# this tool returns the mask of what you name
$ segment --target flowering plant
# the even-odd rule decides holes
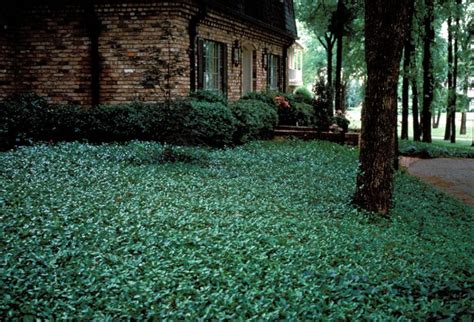
[[[286,99],[285,97],[281,96],[276,96],[274,99],[275,102],[278,107],[282,109],[288,109],[290,108],[290,104]]]

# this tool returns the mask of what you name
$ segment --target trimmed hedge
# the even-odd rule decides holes
[[[314,101],[313,94],[305,87],[300,87],[296,88],[293,94],[296,100],[299,102],[305,103],[310,105],[313,104],[313,99]]]
[[[273,128],[278,124],[278,114],[274,108],[260,100],[242,99],[232,104],[231,103],[230,108],[234,114],[238,122],[237,126],[237,130],[234,137],[235,143],[245,143],[251,140],[258,139],[265,139],[271,137]]]
[[[180,145],[205,145],[213,147],[222,147],[245,142],[251,139],[271,137],[271,132],[277,121],[276,109],[256,100],[243,100],[228,106],[221,94],[207,91],[198,91],[185,100],[179,100],[166,103],[148,103],[138,102],[90,107],[70,105],[51,105],[33,92],[9,97],[0,102],[0,150],[6,150],[18,145],[30,144],[35,141],[86,141],[95,143],[108,142],[124,142],[135,139],[156,141]]]
[[[273,91],[265,92],[253,92],[249,93],[242,98],[244,100],[258,100],[272,106],[274,106],[278,114],[279,124],[284,125],[294,125],[309,126],[317,124],[317,119],[315,110],[312,104],[313,100],[310,93],[303,93],[303,89],[294,94],[290,93],[285,93]],[[279,104],[284,100],[285,104]]]

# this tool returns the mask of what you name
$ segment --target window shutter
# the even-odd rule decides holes
[[[283,81],[283,75],[282,70],[284,70],[283,67],[282,62],[283,64],[283,59],[279,58],[281,57],[279,56],[276,57],[277,61],[277,83],[278,89],[279,91],[283,91],[282,85]]]
[[[226,44],[222,44],[221,49],[222,69],[221,73],[222,77],[222,91],[225,96],[227,96],[228,77],[227,58],[227,46]]]
[[[204,74],[204,59],[203,55],[204,51],[203,45],[203,41],[200,37],[197,40],[197,69],[198,73],[197,82],[197,86],[198,90],[203,88]]]

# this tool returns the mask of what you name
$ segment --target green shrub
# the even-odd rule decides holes
[[[252,92],[248,93],[241,98],[241,100],[258,100],[263,102],[270,106],[275,107],[274,97],[273,97],[267,93],[259,92]]]
[[[8,148],[14,145],[25,144],[35,139],[40,139],[44,137],[48,130],[47,114],[48,104],[44,99],[32,92],[28,92],[9,96],[3,100],[1,108],[0,117],[1,128],[0,133],[2,135],[1,144],[2,149]]]
[[[156,103],[150,104],[138,102],[90,107],[67,105],[49,105],[45,100],[33,93],[28,93],[7,98],[0,103],[0,148],[4,150],[33,141],[87,141],[95,143],[108,142],[123,142],[131,140],[152,140],[180,145],[208,145],[214,147],[221,147],[233,144],[234,134],[238,129],[242,135],[243,141],[247,141],[251,138],[261,138],[267,136],[273,127],[276,119],[276,110],[264,103],[255,101],[259,106],[242,108],[239,115],[240,119],[238,123],[222,96],[214,92],[198,91],[189,99],[175,101],[168,103]],[[244,117],[245,112],[254,113]],[[250,121],[254,116],[256,121]],[[250,125],[250,129],[243,128]]]
[[[297,88],[296,88],[293,94],[294,94],[295,99],[299,102],[305,103],[311,105],[313,101],[313,94],[305,87],[299,87]]]
[[[332,123],[337,125],[344,133],[348,131],[348,129],[350,122],[341,111],[338,111],[335,116],[331,118]]]
[[[190,92],[189,97],[190,99],[204,102],[215,103],[220,103],[226,105],[227,105],[227,100],[223,93],[219,91],[211,90],[196,90],[198,91]]]
[[[238,122],[237,129],[234,136],[235,143],[244,143],[254,139],[263,139],[271,137],[273,129],[278,123],[278,116],[274,108],[260,100],[242,99],[230,105],[230,107]]]
[[[225,105],[221,103],[213,103],[207,102],[191,101],[190,106],[191,108],[189,118],[187,123],[183,123],[184,130],[190,130],[190,135],[186,134],[190,144],[205,145],[216,147],[222,147],[232,145],[234,133],[236,129],[237,122],[230,109]]]
[[[443,157],[448,158],[452,157],[461,158],[474,158],[474,149],[468,146],[464,147],[450,146],[444,146],[436,142],[428,143],[403,140],[399,140],[399,154],[406,156],[416,157],[423,158],[439,158]]]

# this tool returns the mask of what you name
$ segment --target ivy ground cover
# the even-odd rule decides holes
[[[91,145],[75,143],[26,147],[0,154],[0,318],[101,319],[153,318],[180,319],[357,319],[398,320],[440,318],[471,319],[473,312],[473,210],[402,173],[397,176],[394,208],[391,219],[380,219],[354,209],[350,204],[357,166],[357,151],[330,143],[289,141],[285,142],[256,142],[230,150],[206,150],[194,148],[171,148],[152,143],[131,142],[125,145]]]

